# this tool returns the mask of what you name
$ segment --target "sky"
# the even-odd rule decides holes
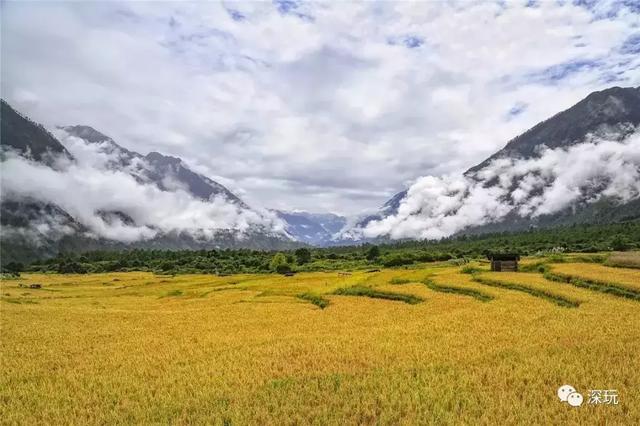
[[[411,2],[129,2],[8,2],[2,2],[1,94],[13,107],[47,126],[86,124],[108,135],[124,147],[144,154],[153,151],[182,158],[191,168],[219,182],[255,207],[355,214],[377,208],[397,192],[427,176],[451,175],[468,169],[502,147],[511,138],[582,99],[591,92],[613,86],[640,86],[640,7],[636,1]]]

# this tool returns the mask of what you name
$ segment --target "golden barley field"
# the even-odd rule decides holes
[[[610,267],[605,267],[595,264],[572,263],[554,265],[553,270],[563,274],[585,279],[607,282],[612,282],[620,285],[626,287],[640,291],[640,279],[638,278],[640,274],[640,270]]]
[[[241,275],[222,277],[203,275],[160,276],[149,273],[123,273],[80,275],[23,275],[20,279],[1,282],[2,373],[0,377],[0,423],[5,424],[213,424],[225,425],[352,424],[640,424],[640,301],[546,279],[536,272],[462,274],[460,266],[428,264],[417,268],[378,271],[301,273],[291,277],[275,275]],[[632,287],[640,283],[640,270],[614,268],[593,264],[556,264],[551,268],[610,279]],[[586,395],[590,389],[617,389],[619,405],[586,404]],[[579,408],[559,402],[555,390],[568,383],[585,395],[585,403]],[[389,295],[415,296],[402,301],[366,296]],[[41,290],[19,287],[33,283],[43,284]],[[329,301],[324,310],[311,301]]]

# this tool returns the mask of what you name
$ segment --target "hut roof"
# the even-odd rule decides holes
[[[487,255],[487,259],[492,260],[507,261],[520,260],[520,255],[516,253],[491,253]]]

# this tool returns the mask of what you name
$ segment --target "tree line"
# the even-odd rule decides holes
[[[2,266],[2,272],[15,274],[23,271],[69,273],[89,273],[127,271],[148,271],[166,274],[191,273],[229,274],[242,273],[289,273],[299,271],[341,270],[404,266],[416,263],[448,260],[481,258],[489,253],[512,252],[528,255],[555,250],[586,253],[640,249],[640,221],[616,224],[598,225],[579,225],[550,229],[533,229],[525,232],[476,235],[461,235],[436,241],[403,241],[376,245],[372,244],[324,248],[299,248],[295,250],[276,252],[243,249],[197,250],[159,250],[138,249],[119,251],[95,251],[83,253],[60,253],[55,257],[39,260],[28,265],[12,262]]]

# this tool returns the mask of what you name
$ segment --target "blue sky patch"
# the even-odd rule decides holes
[[[293,11],[298,8],[298,4],[296,1],[286,0],[274,0],[274,3],[280,13],[285,14],[291,13]]]
[[[531,73],[525,76],[526,79],[532,82],[547,84],[554,84],[570,76],[581,72],[588,71],[601,67],[603,65],[601,61],[597,60],[575,60],[557,64],[536,72]]]
[[[417,36],[411,35],[405,35],[407,36],[391,37],[386,40],[389,45],[402,45],[410,49],[415,49],[421,47],[426,41],[422,38]]]
[[[246,19],[245,15],[244,15],[238,11],[233,9],[227,9],[227,11],[229,14],[229,15],[233,20],[238,22],[243,21]]]
[[[599,80],[603,83],[610,84],[625,81],[625,78],[621,77],[620,73],[608,73],[603,75]]]
[[[424,39],[414,36],[408,36],[403,39],[403,43],[406,47],[411,48],[416,48],[422,46],[424,43]]]
[[[523,102],[518,102],[511,107],[507,114],[509,119],[513,118],[521,114],[527,109],[528,106],[529,105]]]
[[[302,3],[297,1],[289,0],[273,0],[273,3],[276,7],[279,13],[283,15],[292,15],[304,20],[311,22],[315,21],[314,20],[313,16],[306,13],[300,12],[299,8]]]
[[[626,39],[621,48],[621,53],[628,54],[640,54],[640,33],[632,35]]]

